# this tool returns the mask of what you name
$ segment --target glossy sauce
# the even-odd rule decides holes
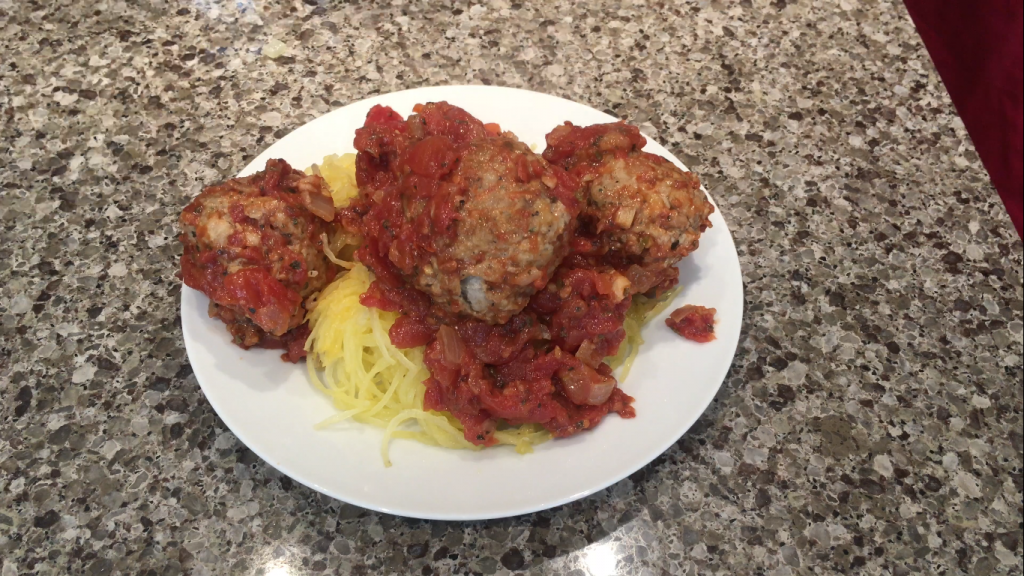
[[[421,114],[404,122],[392,110],[378,106],[370,111],[365,126],[356,132],[357,176],[362,198],[338,218],[347,226],[356,227],[365,240],[356,256],[376,274],[376,280],[360,299],[364,305],[402,313],[388,334],[398,348],[426,345],[425,362],[432,376],[426,381],[425,408],[452,413],[464,426],[466,439],[481,446],[495,444],[494,431],[503,424],[540,423],[556,436],[568,436],[595,426],[612,411],[627,419],[635,416],[632,398],[619,390],[603,357],[614,355],[625,336],[623,322],[631,301],[625,276],[601,261],[600,252],[586,237],[571,236],[569,243],[578,253],[564,259],[547,284],[542,284],[524,309],[503,324],[493,325],[478,319],[447,313],[403,280],[417,263],[438,251],[438,238],[458,232],[459,218],[454,192],[445,176],[453,170],[459,148],[475,139],[495,137],[501,128],[483,124],[460,109],[431,106],[416,108]],[[537,178],[541,171],[550,176],[553,194],[575,218],[582,202],[574,176],[541,161],[523,161],[514,168],[520,179]]]

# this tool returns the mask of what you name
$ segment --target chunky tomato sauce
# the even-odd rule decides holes
[[[443,103],[416,107],[417,114],[405,119],[387,107],[374,106],[355,138],[360,199],[340,214],[337,220],[364,238],[356,256],[376,274],[376,280],[361,298],[363,305],[402,313],[389,332],[392,343],[401,348],[426,345],[425,362],[432,376],[426,382],[425,408],[452,413],[464,426],[466,439],[481,446],[495,444],[494,432],[503,424],[540,423],[556,436],[568,436],[595,426],[610,412],[626,418],[634,417],[633,399],[619,389],[605,358],[615,354],[626,335],[622,326],[633,294],[640,292],[656,295],[678,282],[675,267],[664,270],[606,257],[607,251],[586,228],[573,226],[567,253],[546,284],[541,285],[524,309],[504,324],[489,324],[481,320],[446,313],[406,281],[413,268],[436,253],[439,239],[459,232],[458,194],[445,176],[453,170],[462,146],[475,139],[495,137],[501,130],[495,125],[485,125],[462,110]],[[578,176],[550,164],[525,162],[516,169],[524,180],[544,170],[554,195],[575,219],[583,201]],[[630,146],[642,147],[645,141],[636,129],[620,131]],[[587,142],[562,142],[552,157],[570,153]]]
[[[563,166],[574,180],[586,183],[599,179],[609,163],[643,157],[636,165],[641,167],[636,184],[653,188],[664,175],[656,171],[669,162],[659,156],[641,152],[647,141],[637,127],[620,122],[581,127],[569,123],[556,127],[546,138],[547,146],[542,156],[552,164]],[[622,251],[621,238],[608,232],[629,225],[637,213],[635,208],[620,206],[618,210],[595,208],[596,201],[591,197],[589,208],[581,212],[573,246],[573,255],[586,261],[588,267],[610,266],[621,272],[630,281],[629,292],[655,298],[678,284],[678,273],[673,260],[644,257]],[[627,190],[623,199],[631,203],[636,200],[637,190]],[[675,243],[667,245],[670,250],[675,250],[679,245]]]
[[[564,165],[571,172],[582,172],[581,177],[611,157],[622,158],[633,152],[640,151],[646,144],[646,140],[637,127],[623,123],[609,124],[601,124],[585,127],[573,127],[570,123],[555,128],[547,138],[547,146],[543,154],[544,158],[553,164]]]
[[[696,342],[705,343],[715,340],[714,326],[716,309],[693,305],[685,305],[672,312],[666,320],[666,324],[679,335]]]
[[[310,247],[308,252],[320,256],[322,235],[326,230],[327,221],[334,218],[333,204],[319,208],[322,213],[314,217],[310,208],[310,192],[283,185],[283,180],[296,181],[306,177],[282,160],[270,160],[266,170],[252,176],[209,187],[184,209],[180,218],[181,227],[192,232],[182,234],[181,277],[185,284],[206,294],[211,300],[210,315],[224,320],[236,343],[243,348],[258,347],[285,349],[284,359],[295,362],[305,356],[304,343],[310,331],[302,319],[305,313],[301,291],[310,289],[310,257],[295,251],[300,246]],[[208,230],[210,224],[203,225],[204,210],[220,210],[219,225],[229,231],[217,236]],[[337,271],[330,265],[315,283],[326,286]],[[274,202],[272,210],[261,210],[270,201]],[[312,202],[322,202],[323,198],[314,198]]]

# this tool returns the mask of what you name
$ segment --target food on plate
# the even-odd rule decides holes
[[[235,343],[243,348],[258,347],[286,349],[284,357],[294,363],[305,355],[304,344],[309,332],[305,320],[308,299],[334,279],[336,268],[324,253],[322,239],[332,226],[336,210],[329,191],[321,176],[309,176],[293,169],[284,160],[269,160],[264,170],[248,177],[236,178],[205,188],[182,212],[179,221],[183,251],[180,262],[182,278],[185,284],[210,297],[209,314],[225,323]]]
[[[666,320],[666,325],[679,335],[696,342],[705,343],[715,340],[714,328],[716,309],[693,305],[685,305],[673,311]]]
[[[350,201],[358,195],[358,187],[355,177],[355,165],[356,155],[351,153],[342,155],[332,154],[324,157],[320,164],[315,164],[306,170],[306,174],[315,174],[323,177],[329,187],[332,198],[336,207],[343,207],[348,205]]]
[[[588,251],[601,254],[604,260],[623,269],[634,268],[630,278],[634,293],[642,293],[663,283],[674,273],[669,268],[697,248],[699,236],[711,225],[708,217],[715,209],[700,188],[699,180],[695,174],[683,171],[664,158],[642,151],[646,141],[637,128],[621,122],[581,127],[567,122],[548,134],[543,157],[553,164],[559,165],[580,181],[585,201],[580,217],[581,231],[579,237],[592,243]]]
[[[423,363],[423,347],[399,349],[391,343],[387,332],[399,314],[363,306],[359,300],[374,278],[365,266],[356,263],[351,269],[326,288],[319,296],[309,318],[312,329],[307,345],[312,361],[307,362],[310,379],[316,387],[328,395],[339,412],[316,426],[322,428],[350,419],[386,429],[381,448],[384,465],[390,466],[388,451],[390,437],[409,438],[428,444],[451,448],[476,448],[464,436],[460,423],[450,416],[424,409],[425,379],[430,375]],[[547,440],[550,436],[541,426],[533,425],[496,431],[495,437],[499,444],[512,444],[521,452],[529,452],[533,445]],[[417,426],[413,429],[402,425],[411,419]]]
[[[632,417],[631,399],[615,386],[610,367],[599,360],[600,351],[615,351],[625,334],[621,327],[629,303],[622,292],[624,279],[613,270],[566,269],[556,283],[548,285],[549,276],[567,250],[570,217],[578,213],[577,184],[498,128],[490,128],[461,109],[441,102],[417,106],[408,120],[381,106],[372,109],[355,139],[360,200],[349,208],[361,217],[351,219],[364,239],[356,255],[377,277],[361,301],[367,306],[402,312],[388,334],[398,347],[426,345],[425,362],[432,375],[426,382],[425,408],[452,413],[462,423],[466,440],[478,445],[493,445],[500,424],[540,423],[556,435],[569,435],[597,424],[609,411]],[[471,253],[456,247],[469,242],[478,252],[474,261],[451,256]],[[458,279],[457,289],[436,289],[426,278],[437,278],[437,283]],[[501,186],[517,205],[513,210],[492,189]],[[561,310],[565,312],[555,323],[556,333],[551,334],[550,315]],[[586,362],[575,355],[584,341],[588,341]],[[490,242],[476,244],[478,236],[492,234]],[[489,279],[476,275],[481,269],[490,271]]]
[[[616,376],[619,381],[623,381],[627,378],[635,359],[638,355],[640,346],[644,343],[640,330],[652,320],[669,307],[680,290],[680,286],[676,286],[663,292],[656,297],[650,297],[640,294],[634,295],[623,325],[626,335],[615,356],[608,358],[607,362],[616,372]]]
[[[387,332],[392,344],[401,349],[425,345],[424,363],[429,370],[423,407],[457,418],[467,442],[480,446],[494,445],[503,426],[538,423],[555,436],[569,436],[596,425],[609,413],[633,417],[632,398],[619,389],[608,360],[619,356],[634,295],[655,298],[678,283],[674,262],[691,250],[710,213],[694,178],[664,166],[639,151],[645,142],[636,130],[628,146],[605,147],[603,164],[593,151],[603,145],[577,136],[561,140],[561,154],[550,163],[495,125],[486,125],[463,110],[443,102],[416,106],[408,119],[381,105],[373,108],[356,134],[358,198],[340,212],[339,221],[362,243],[355,255],[376,277],[360,300],[363,305],[399,314]],[[636,198],[637,228],[631,232],[638,240],[627,246],[596,225],[592,181],[599,177],[629,179],[601,201],[601,210],[611,213]],[[603,134],[632,134],[622,123],[600,128]],[[675,229],[696,218],[695,231]],[[646,197],[667,196],[662,205]]]
[[[384,106],[374,106],[353,139],[357,155],[328,156],[302,173],[280,160],[270,160],[264,172],[209,187],[182,212],[182,278],[211,297],[210,315],[224,320],[237,345],[287,348],[284,358],[294,362],[308,353],[309,379],[332,400],[339,412],[318,427],[352,419],[384,428],[383,459],[388,464],[388,438],[403,437],[445,447],[469,449],[508,443],[522,452],[552,437],[567,437],[596,426],[608,413],[633,418],[633,399],[619,388],[617,379],[626,377],[642,343],[640,328],[666,308],[678,290],[677,262],[695,249],[713,210],[696,177],[641,149],[647,142],[637,129],[621,122],[587,127],[559,125],[547,137],[548,147],[541,156],[496,124],[486,124],[455,105],[441,102],[416,105],[407,118]]]
[[[356,130],[357,172],[365,214],[358,225],[366,241],[358,254],[389,289],[413,288],[430,297],[434,313],[440,317],[472,316],[491,324],[503,324],[522,310],[537,290],[546,285],[552,273],[566,253],[573,223],[573,208],[560,201],[573,193],[573,184],[510,133],[495,133],[463,110],[443,102],[423,105],[407,120],[382,107],[373,108],[364,127]]]

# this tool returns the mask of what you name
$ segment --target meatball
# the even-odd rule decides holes
[[[495,325],[505,322],[524,309],[533,293],[544,287],[566,253],[575,222],[571,198],[576,187],[562,170],[551,165],[508,132],[501,133],[496,125],[486,125],[459,108],[443,103],[424,104],[403,124],[396,123],[396,114],[387,109],[371,109],[366,125],[357,132],[357,178],[361,183],[367,214],[360,225],[366,241],[358,256],[387,284],[397,289],[407,284],[429,295],[438,317],[467,315]]]
[[[463,312],[492,323],[503,323],[526,306],[531,296],[545,285],[567,250],[571,218],[568,210],[551,192],[555,182],[549,175],[547,185],[543,173],[545,162],[511,135],[474,140],[461,153],[457,167],[449,176],[450,182],[460,188],[457,212],[458,229],[451,241],[442,243],[438,256],[422,262],[413,279],[413,284],[430,295],[434,301],[453,311]],[[536,164],[540,173],[523,176],[517,169],[521,162]],[[442,268],[458,268],[458,276],[441,273]]]
[[[244,348],[255,346],[285,347],[298,336],[305,321],[305,302],[334,278],[335,268],[322,252],[322,238],[335,214],[328,186],[320,176],[308,176],[292,168],[282,160],[269,160],[265,170],[247,177],[233,179],[205,188],[182,212],[179,221],[184,249],[181,259],[181,276],[186,285],[203,292],[210,298],[210,315],[226,322],[236,344]]]
[[[699,178],[692,173],[683,171],[665,159],[640,150],[647,142],[637,128],[623,123],[578,127],[568,122],[549,133],[544,158],[575,174],[582,183],[586,200],[580,216],[584,226],[610,258],[649,270],[670,267],[697,248],[699,236],[710,225],[709,216],[715,209],[700,188]]]

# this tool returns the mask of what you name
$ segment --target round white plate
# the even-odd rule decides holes
[[[610,414],[598,427],[574,437],[547,442],[528,455],[520,455],[507,446],[474,451],[440,449],[405,440],[391,441],[392,468],[384,468],[380,453],[382,430],[351,422],[322,432],[312,426],[335,412],[327,397],[311,388],[304,365],[285,364],[276,350],[243,350],[233,345],[222,323],[207,316],[208,299],[201,293],[183,286],[181,313],[185,346],[196,377],[210,403],[233,433],[271,466],[308,487],[357,506],[408,517],[447,520],[485,519],[512,516],[549,508],[590,495],[628,476],[666,450],[690,428],[715,396],[731,364],[740,334],[743,302],[740,266],[732,238],[719,210],[710,217],[714,226],[701,237],[699,249],[680,263],[682,289],[672,309],[686,302],[717,308],[717,340],[706,344],[692,343],[672,333],[662,321],[669,311],[643,329],[646,341],[627,380],[619,385],[635,399],[636,418],[626,420]],[[259,155],[239,175],[247,175],[262,169],[269,158],[283,158],[297,168],[305,168],[328,154],[351,152],[354,133],[374,104],[385,104],[406,116],[416,103],[445,100],[467,110],[485,122],[496,122],[541,152],[545,145],[545,134],[567,119],[580,126],[616,120],[584,105],[540,93],[488,86],[452,86],[423,88],[378,96],[337,109],[300,127]],[[686,168],[661,146],[650,140],[644,150],[661,155]]]

